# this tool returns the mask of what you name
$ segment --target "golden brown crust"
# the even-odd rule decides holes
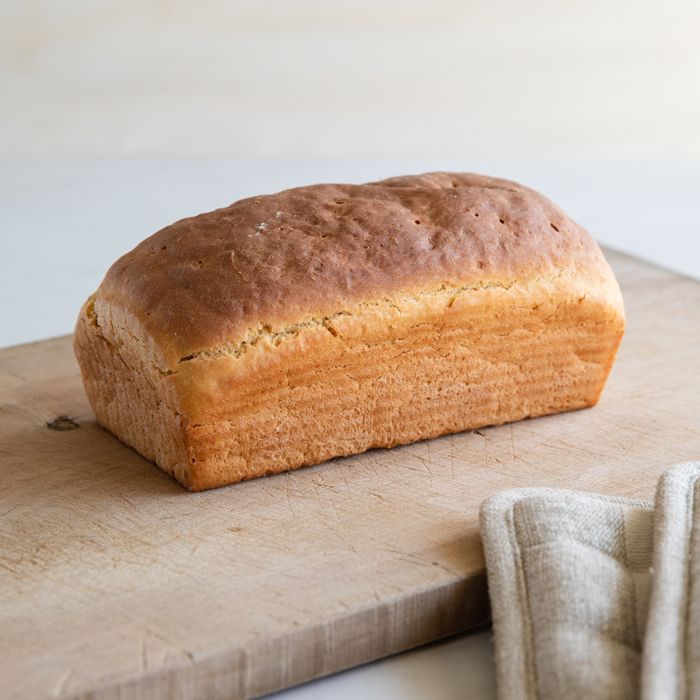
[[[238,342],[262,327],[279,328],[309,317],[324,317],[362,301],[384,299],[397,293],[436,288],[438,284],[460,287],[487,282],[511,284],[564,268],[585,267],[587,273],[604,277],[609,273],[598,247],[585,232],[545,197],[516,183],[472,174],[432,173],[419,176],[401,177],[366,185],[315,185],[242,200],[228,207],[177,222],[145,240],[111,267],[99,291],[98,302],[126,309],[158,345],[164,369],[174,369],[179,359],[211,348]]]
[[[598,400],[625,326],[619,286],[594,240],[546,199],[518,185],[479,176],[439,173],[363,186],[321,185],[248,200],[165,228],[115,264],[95,296],[83,307],[76,334],[76,350],[90,400],[100,423],[194,491],[379,447],[386,447],[457,431],[592,405]],[[259,219],[270,227],[251,233],[251,224]]]

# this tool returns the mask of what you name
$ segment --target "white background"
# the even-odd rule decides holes
[[[244,196],[317,181],[364,181],[395,174],[438,169],[473,170],[518,179],[548,194],[603,242],[700,277],[700,163],[658,159],[700,158],[700,3],[695,0],[586,0],[354,0],[0,0],[0,347],[70,332],[82,300],[97,286],[109,264],[150,233],[180,217],[220,206]],[[320,698],[493,698],[493,668],[489,632],[479,632],[402,655],[285,692],[284,700]]]
[[[698,45],[700,3],[693,0],[243,0],[4,0],[0,1],[0,152],[10,156],[406,157],[509,158],[659,158],[700,157],[700,53]]]

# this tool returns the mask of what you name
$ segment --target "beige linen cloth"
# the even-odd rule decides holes
[[[700,493],[700,461],[671,467],[659,480],[654,504],[562,490],[520,489],[499,493],[485,502],[481,511],[481,531],[485,549],[495,640],[498,691],[500,699],[538,700],[588,698],[657,700],[661,699],[700,698]]]

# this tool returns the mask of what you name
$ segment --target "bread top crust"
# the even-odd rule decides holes
[[[95,297],[95,309],[107,305],[132,319],[129,325],[148,334],[158,352],[157,364],[164,370],[209,349],[243,341],[253,331],[279,328],[311,318],[318,319],[364,302],[390,301],[393,294],[419,293],[447,287],[511,286],[540,277],[583,276],[610,296],[610,303],[621,308],[619,289],[598,245],[584,230],[541,194],[510,181],[472,174],[430,173],[422,175],[398,177],[364,185],[321,184],[241,200],[227,207],[176,222],[148,238],[112,265]]]

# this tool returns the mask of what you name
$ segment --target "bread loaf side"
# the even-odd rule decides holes
[[[243,200],[219,210],[180,221],[151,236],[113,265],[96,293],[83,306],[76,329],[75,347],[87,393],[99,423],[192,490],[205,489],[364,451],[596,404],[625,328],[622,298],[614,276],[593,238],[546,198],[516,183],[470,174],[432,173],[362,185],[316,185]]]

